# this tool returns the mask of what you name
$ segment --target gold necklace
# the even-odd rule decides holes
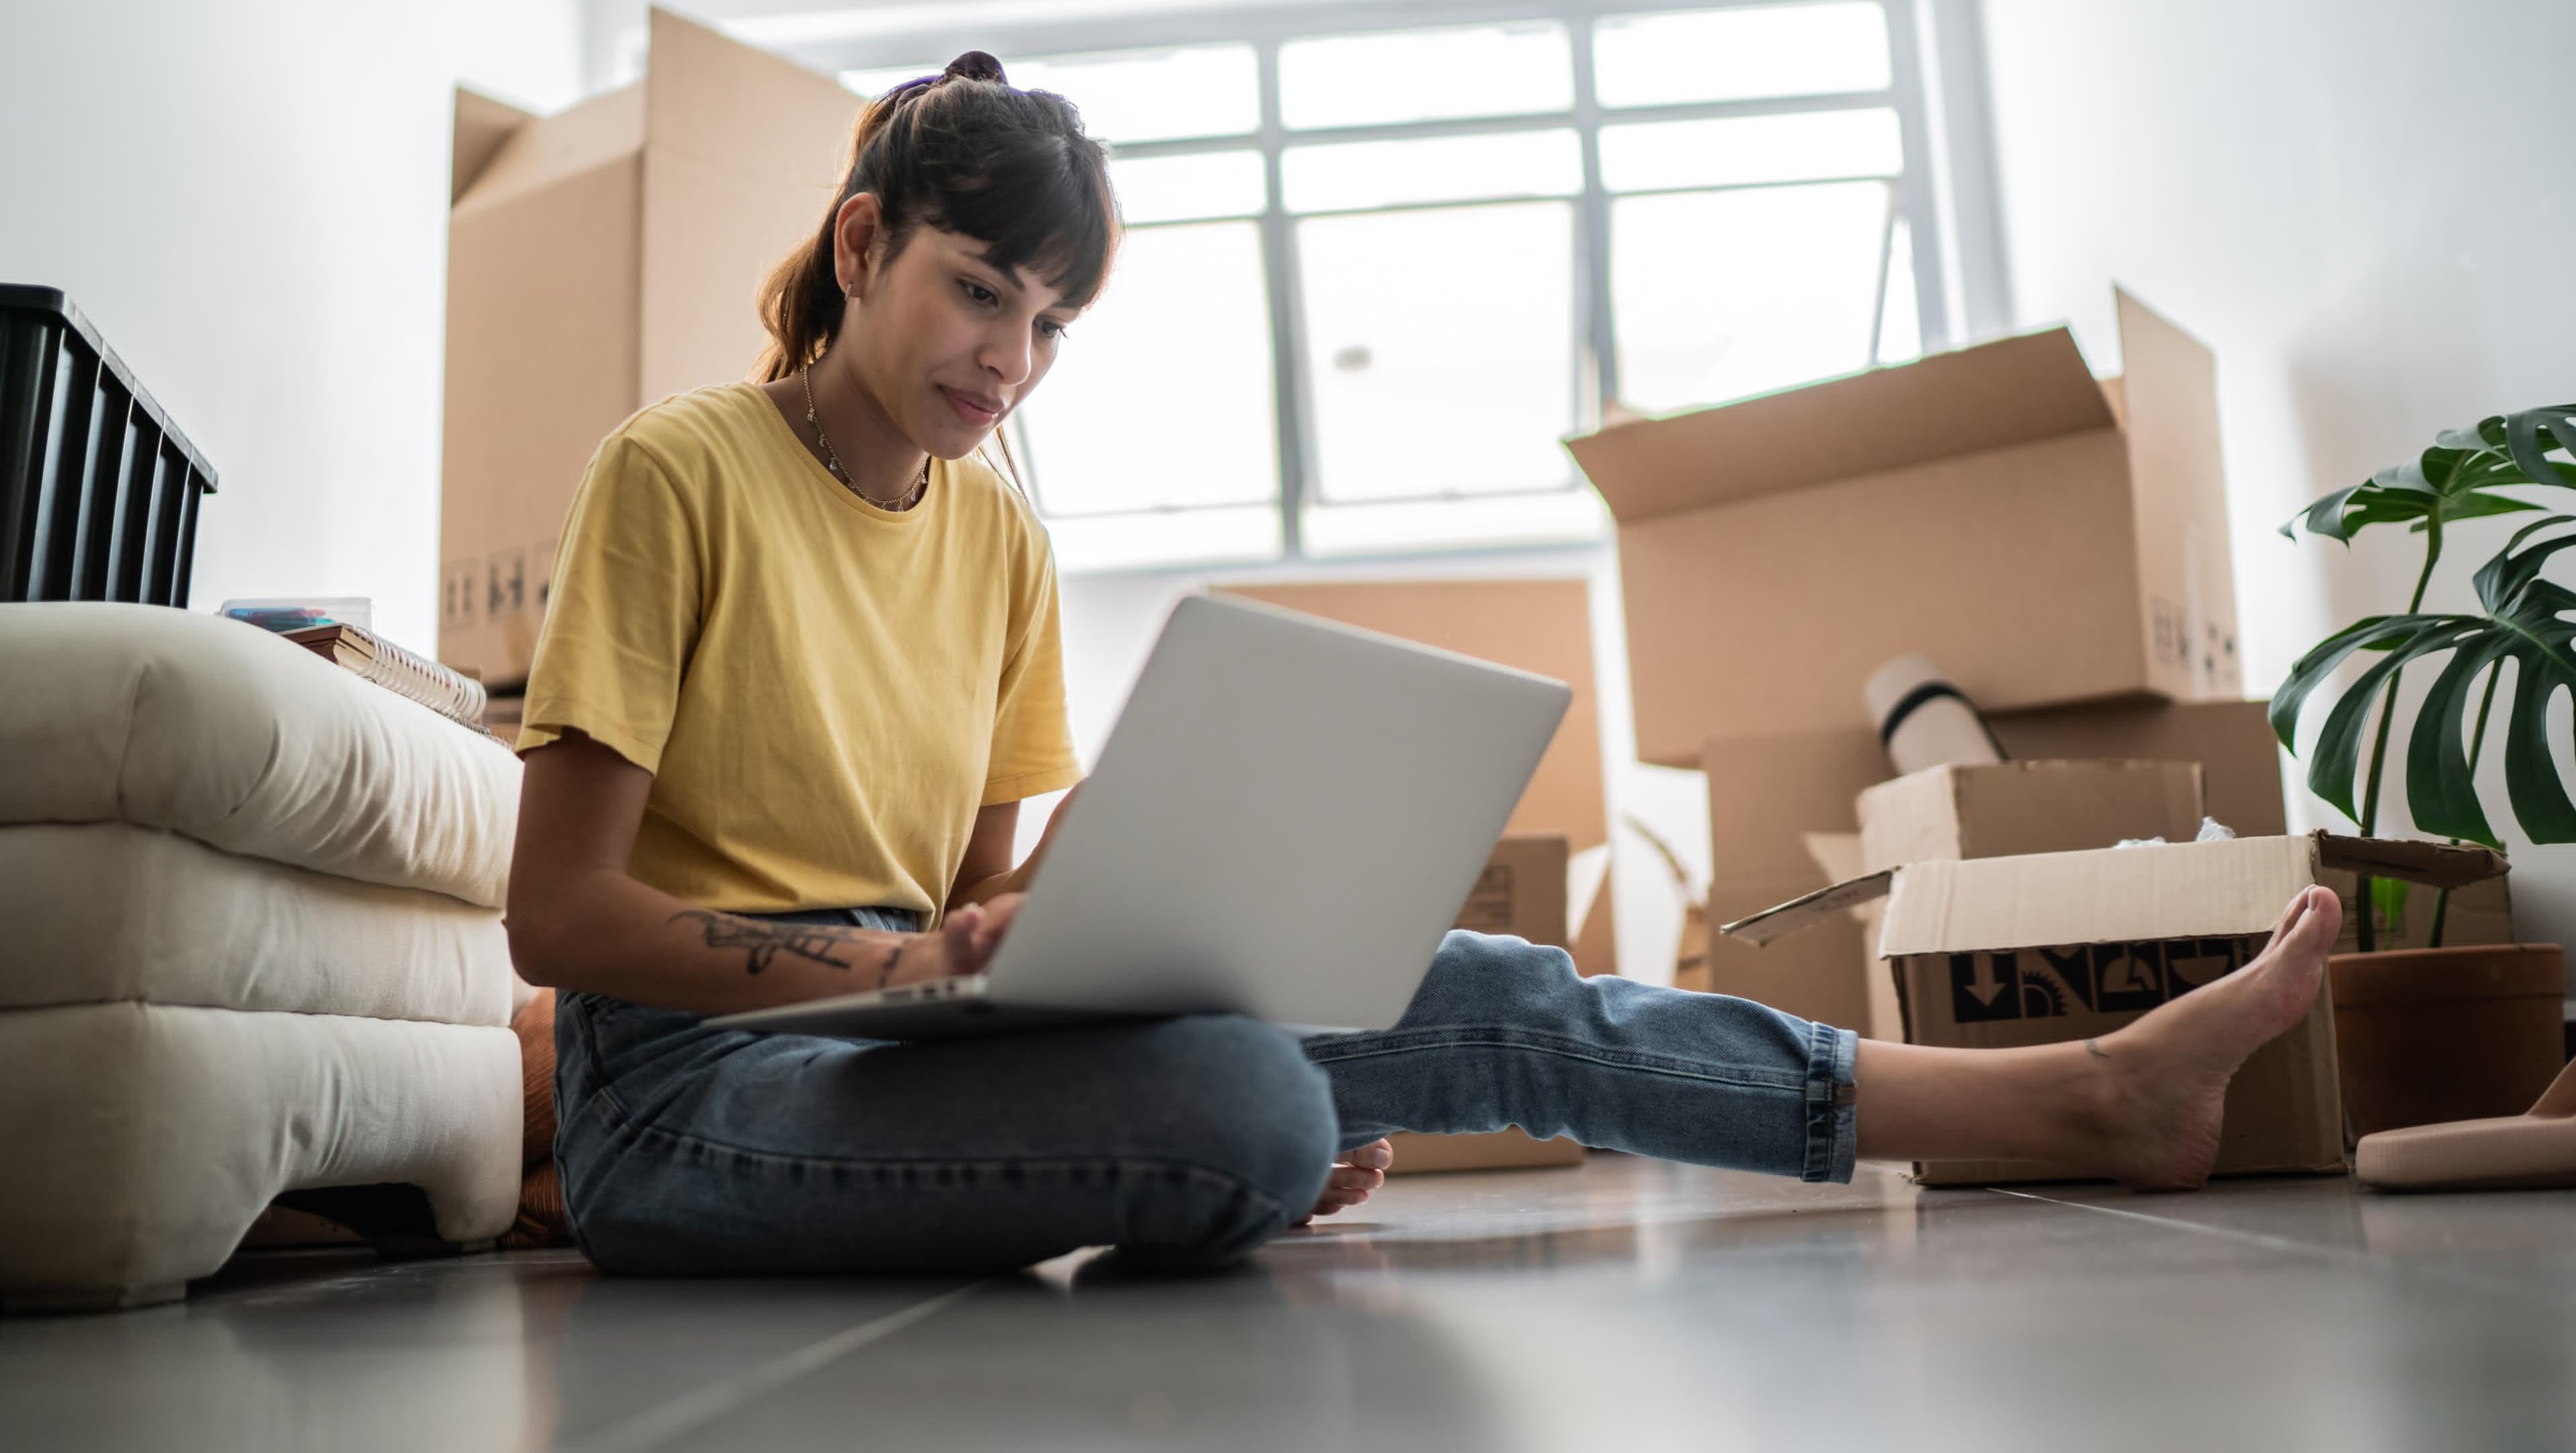
[[[807,407],[805,417],[823,451],[828,470],[857,497],[872,505],[889,512],[901,512],[913,506],[926,490],[929,480],[930,462],[926,453],[920,476],[897,501],[890,503],[876,499],[857,486],[838,459],[819,420],[811,388],[810,365],[799,371]]]

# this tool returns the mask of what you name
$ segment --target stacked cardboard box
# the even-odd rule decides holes
[[[1844,878],[1934,856],[1981,858],[2102,847],[2129,837],[2191,841],[2203,815],[2248,838],[2286,833],[2278,744],[2260,702],[2135,703],[1997,716],[1989,721],[2013,762],[1995,781],[2062,785],[2067,771],[2140,762],[2195,765],[2201,784],[2201,812],[2186,816],[2177,804],[2034,798],[2010,808],[1988,801],[1957,840],[1925,843],[1911,856],[1888,844],[1893,830],[1881,824],[1872,847],[1871,808],[1888,811],[1916,779],[1890,781],[1875,735],[1862,729],[1710,744],[1707,765],[1714,873],[1707,916],[1722,925]],[[1795,1013],[1888,1039],[1903,1038],[1894,988],[1875,954],[1875,915],[1865,908],[1763,950],[1720,934],[1707,944],[1707,989],[1758,999]],[[2451,894],[2445,941],[2456,944],[2513,942],[2510,883],[2501,875],[2467,884]],[[2426,945],[2435,895],[2414,892],[2395,921],[2373,906],[2380,948]],[[2356,950],[2362,905],[2356,873],[2328,864],[2319,880],[2337,892],[2346,913],[2338,953]],[[1818,861],[1818,840],[1847,839],[1843,861]]]
[[[1874,730],[1855,728],[1709,742],[1704,755],[1712,833],[1711,919],[1722,924],[1817,889],[1862,866],[1860,798],[1891,771]],[[2112,759],[2193,764],[2199,769],[2205,812],[2246,837],[2286,832],[2278,747],[2260,702],[2173,703],[2144,699],[1997,716],[1989,720],[2006,752],[2017,761]],[[1884,1038],[1899,1038],[1892,994],[1868,947],[1863,915],[1815,929],[1763,952],[1720,935],[1709,944],[1710,987]],[[1996,833],[1968,843],[1964,857],[2108,845],[2127,836],[2190,840],[2199,824],[2135,812],[2118,820],[2069,820],[2058,836]],[[1852,838],[1848,864],[1819,864],[1812,845],[1818,836]]]
[[[2196,342],[2122,293],[2116,298],[2126,375],[2097,383],[2063,327],[1719,407],[1611,426],[1568,445],[1616,518],[1640,759],[1691,767],[1708,741],[1864,726],[1860,684],[1890,657],[1926,654],[1982,708],[1995,713],[2138,695],[2177,700],[2230,699],[2242,694],[2211,356]]]
[[[543,119],[466,90],[456,93],[449,251],[439,660],[499,688],[525,681],[545,604],[556,544],[573,491],[599,441],[636,410],[677,392],[747,376],[764,341],[753,295],[772,267],[816,228],[831,202],[859,101],[838,83],[656,8],[650,14],[648,78]]]
[[[1756,944],[1847,919],[1850,908],[1884,898],[1883,949],[1912,1043],[1953,1047],[2008,1047],[2072,1041],[2105,1034],[2188,991],[2244,966],[2263,946],[2284,905],[2302,888],[2362,873],[2464,891],[2503,881],[2504,860],[2484,849],[2314,834],[1983,858],[1930,858],[1874,872],[1726,927],[1727,936]],[[2218,1174],[2342,1170],[2345,1144],[2329,994],[2324,986],[2301,1023],[2251,1057],[2228,1086]],[[1901,833],[1962,843],[2011,828],[2012,811],[1945,769],[1900,784],[1875,807]],[[1930,1185],[2066,1179],[2069,1168],[2014,1160],[1918,1162],[1916,1176]],[[2006,799],[2031,784],[2003,784]]]
[[[2030,758],[2114,758],[2199,764],[2211,811],[2247,835],[2283,831],[2278,752],[2259,703],[2243,702],[2210,354],[2124,292],[2116,300],[2126,374],[2097,382],[2063,327],[1711,409],[1615,425],[1568,444],[1617,519],[1639,758],[1706,772],[1711,826],[1710,919],[1730,920],[1833,881],[1816,850],[1857,833],[1856,797],[1891,772],[1859,690],[1871,671],[1899,654],[1927,654],[1986,712],[2009,755]],[[1760,999],[1812,1018],[1896,1033],[1857,919],[1844,918],[1764,955],[1721,937],[1707,947],[1707,987]]]

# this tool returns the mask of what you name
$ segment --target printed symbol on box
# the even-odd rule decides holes
[[[2097,1006],[2104,1013],[2151,1010],[2169,998],[2162,945],[2153,941],[2097,945],[2092,948],[2094,975],[2098,987]]]
[[[2096,1008],[2095,979],[2091,956],[2085,946],[2036,950],[2021,972],[2023,1018],[2065,1017],[2078,1012],[2088,1012]]]
[[[2184,662],[2188,660],[2188,649],[2184,639],[2185,632],[2176,609],[2171,602],[2159,597],[2151,601],[2152,626],[2157,657],[2162,660]]]
[[[2012,952],[1998,953],[1955,953],[1949,956],[1954,1021],[1963,1024],[2017,1019],[2024,1016],[2017,957]]]
[[[467,625],[474,619],[479,571],[477,563],[470,560],[450,561],[444,568],[442,579],[442,625]]]
[[[516,615],[525,608],[527,585],[524,549],[511,549],[492,555],[487,562],[487,614],[496,619]]]
[[[2229,937],[2176,941],[2165,946],[2169,996],[2177,996],[2212,982],[2242,966],[2246,960],[2245,941]]]

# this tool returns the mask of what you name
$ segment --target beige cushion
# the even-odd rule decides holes
[[[367,882],[437,892],[489,908],[502,905],[517,803],[519,763],[505,747],[249,624],[169,608],[119,604],[10,604],[0,621],[0,763],[0,823],[119,821],[175,831],[222,850]]]
[[[501,1026],[510,1023],[512,968],[499,912],[438,893],[359,882],[214,850],[187,836],[120,823],[0,825],[0,921],[9,925],[10,948],[0,959],[0,1009],[138,999],[154,1003]]]
[[[520,1186],[521,1095],[518,1043],[508,1028],[121,1002],[0,1011],[0,1140],[10,1159],[0,1183],[0,1297],[15,1305],[128,1305],[178,1296],[186,1280],[215,1271],[273,1196],[298,1187],[403,1183],[424,1189],[440,1236],[463,1243],[495,1237],[511,1225]]]

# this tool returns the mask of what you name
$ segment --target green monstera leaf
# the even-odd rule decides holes
[[[2540,510],[2543,505],[2491,491],[2504,487],[2537,484],[2576,487],[2576,465],[2547,458],[2552,447],[2576,453],[2576,404],[2548,406],[2484,419],[2474,429],[2444,431],[2417,459],[2379,471],[2368,480],[2322,497],[2279,529],[2292,539],[2302,523],[2313,534],[2349,543],[2355,533],[2375,525],[2404,523],[2417,534],[2466,519]]]
[[[2514,683],[2505,734],[2507,793],[2516,822],[2535,843],[2576,842],[2576,812],[2550,750],[2546,724],[2551,699],[2576,685],[2576,593],[2540,576],[2550,557],[2576,544],[2576,532],[2534,541],[2542,532],[2576,523],[2576,516],[2553,515],[2524,527],[2474,578],[2481,614],[2414,613],[2366,618],[2331,637],[2298,661],[2269,708],[2276,735],[2292,750],[2300,711],[2343,661],[2362,651],[2378,656],[2331,706],[2316,743],[2307,780],[2314,791],[2358,822],[2355,789],[2368,710],[2395,675],[2417,659],[2449,656],[2421,705],[2408,745],[2406,787],[2410,812],[2422,830],[2502,848],[2475,792],[2472,763],[2496,687],[2510,665]],[[2473,700],[2483,677],[2486,699]]]

